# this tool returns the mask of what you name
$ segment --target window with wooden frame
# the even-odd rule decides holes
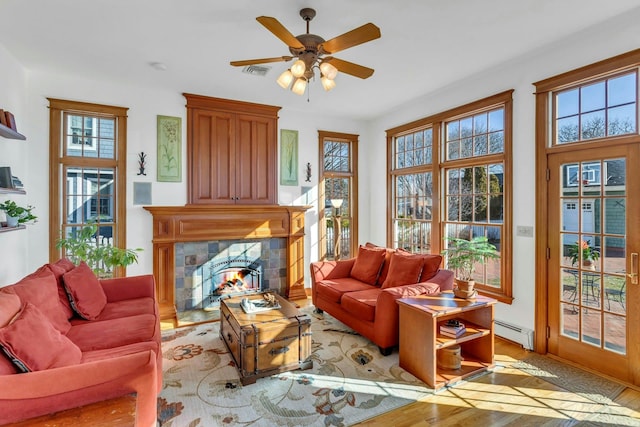
[[[324,131],[319,131],[320,185],[319,203],[320,209],[319,215],[320,221],[319,234],[319,259],[349,258],[357,254],[358,240],[358,214],[357,173],[358,135]],[[336,208],[332,205],[332,201],[341,200],[340,208]],[[337,217],[339,215],[339,224],[336,223]]]
[[[512,90],[465,105],[387,131],[389,159],[389,203],[391,207],[388,225],[390,245],[418,253],[439,253],[446,247],[446,237],[470,238],[484,235],[500,252],[500,260],[489,260],[476,268],[476,285],[481,292],[505,302],[512,302],[511,269],[511,234],[511,144]]]
[[[55,247],[60,236],[71,237],[85,226],[96,225],[95,241],[90,244],[98,245],[112,245],[125,248],[126,217],[125,213],[126,169],[126,108],[54,99],[50,99],[50,252],[50,260],[54,261],[65,255]],[[114,276],[124,276],[124,268],[114,270]]]

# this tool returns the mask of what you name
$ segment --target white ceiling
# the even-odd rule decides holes
[[[586,28],[639,7],[638,0],[350,0],[230,0],[0,0],[0,42],[28,69],[80,74],[101,81],[114,81],[129,85],[159,87],[179,93],[185,92],[276,105],[289,109],[332,114],[359,119],[373,118],[404,102],[547,45]],[[382,38],[339,52],[335,57],[376,69],[374,75],[365,81],[342,73],[336,78],[337,88],[325,94],[318,80],[310,85],[310,100],[279,88],[274,79],[292,63],[273,63],[266,77],[243,74],[241,68],[231,67],[228,61],[289,55],[287,46],[254,19],[262,15],[275,17],[294,35],[305,33],[306,27],[298,12],[306,6],[316,9],[317,15],[310,25],[310,32],[327,40],[370,21],[381,29]],[[167,71],[158,71],[150,66],[152,62],[166,63]]]

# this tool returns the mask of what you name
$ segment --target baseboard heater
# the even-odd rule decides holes
[[[503,321],[496,320],[494,323],[495,327],[495,334],[508,340],[521,344],[526,349],[533,350],[534,346],[533,340],[534,331],[529,329],[520,327]]]

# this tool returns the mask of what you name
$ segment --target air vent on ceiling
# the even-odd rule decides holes
[[[250,65],[243,68],[242,72],[253,75],[262,76],[266,76],[266,75],[271,68],[271,67],[264,66],[260,65]]]

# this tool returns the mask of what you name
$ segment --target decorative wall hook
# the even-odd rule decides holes
[[[306,166],[306,177],[305,182],[311,182],[311,164],[309,161]]]
[[[136,175],[142,175],[146,176],[145,168],[146,166],[146,155],[144,152],[140,152],[138,156],[139,158],[138,163],[139,167],[139,171]]]

